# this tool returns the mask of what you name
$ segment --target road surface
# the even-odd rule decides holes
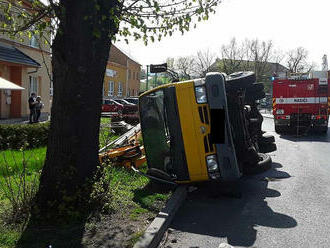
[[[272,169],[260,175],[242,178],[237,185],[236,192],[242,193],[241,198],[212,193],[209,188],[204,185],[199,185],[196,190],[188,194],[188,198],[178,212],[173,221],[161,247],[174,248],[217,248],[222,243],[227,243],[235,247],[273,248],[280,247],[291,248],[330,247],[330,128],[328,135],[324,136],[311,135],[302,137],[288,136],[280,136],[275,133],[272,119],[265,118],[263,125],[263,130],[275,135],[278,150],[270,154],[273,161]]]

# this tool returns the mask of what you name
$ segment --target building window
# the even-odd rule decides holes
[[[120,82],[118,82],[118,96],[122,96],[122,83]]]
[[[133,72],[133,76],[132,78],[134,81],[135,77],[135,72]]]
[[[131,77],[131,70],[128,70],[128,79],[132,78]]]
[[[117,73],[117,71],[110,69],[106,69],[106,76],[111,77],[116,77]]]
[[[36,39],[35,35],[32,35],[31,39],[30,40],[30,46],[35,48],[39,48],[39,46],[37,38]]]
[[[137,72],[136,75],[136,79],[139,80],[139,72]]]
[[[108,96],[113,96],[114,94],[114,82],[113,81],[109,81],[108,90]]]
[[[128,88],[126,92],[126,96],[129,97],[130,95],[130,88]]]
[[[50,85],[50,96],[53,96],[53,83],[51,80]]]
[[[34,94],[38,95],[38,78],[33,76],[29,76],[29,95],[30,97],[31,93],[36,93]]]

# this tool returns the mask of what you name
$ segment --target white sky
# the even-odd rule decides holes
[[[165,62],[167,57],[177,57],[182,56],[195,55],[198,50],[209,49],[219,55],[221,45],[228,43],[233,36],[240,40],[257,38],[261,40],[273,40],[275,47],[285,50],[292,49],[301,46],[305,48],[309,51],[309,60],[314,62],[320,67],[323,54],[328,54],[328,58],[330,61],[330,27],[329,23],[330,9],[330,0],[223,0],[223,3],[219,5],[216,14],[212,16],[209,20],[198,24],[196,28],[183,35],[179,33],[164,39],[160,42],[150,43],[147,47],[140,41],[131,41],[128,46],[125,42],[120,42],[115,44],[129,54],[143,65],[154,63],[161,63]]]

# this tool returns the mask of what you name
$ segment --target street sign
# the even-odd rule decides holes
[[[167,70],[167,63],[163,63],[165,64],[157,64],[155,65],[151,64],[150,67],[150,73],[157,73],[166,72]]]

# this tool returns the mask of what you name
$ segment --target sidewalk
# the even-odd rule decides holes
[[[18,118],[4,119],[0,119],[0,124],[28,124],[29,122],[29,118],[27,115],[26,117]],[[50,119],[50,115],[49,117],[48,113],[42,113],[40,117],[40,122],[42,122],[49,121]]]
[[[272,110],[262,108],[260,109],[259,110],[263,117],[268,118],[274,119],[272,118],[274,118],[272,112]]]
[[[265,113],[261,113],[264,118],[268,118],[272,119],[275,117],[271,114]]]

